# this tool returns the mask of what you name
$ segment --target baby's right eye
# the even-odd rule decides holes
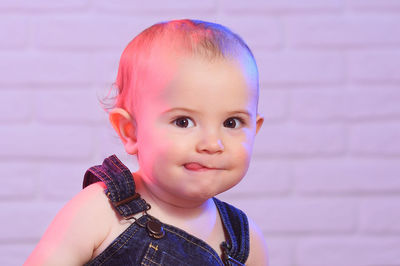
[[[173,121],[176,126],[183,128],[187,128],[192,127],[194,126],[194,122],[190,118],[186,117],[180,117],[178,118]]]

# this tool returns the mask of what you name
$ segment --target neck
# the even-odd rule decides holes
[[[170,197],[157,192],[156,190],[144,182],[141,177],[139,173],[133,173],[137,192],[141,195],[144,200],[152,206],[148,214],[155,216],[164,216],[166,215],[175,217],[179,219],[189,220],[198,218],[204,214],[212,212],[216,209],[212,199],[204,200],[206,201],[194,202],[190,201],[181,199],[177,201],[176,197]]]

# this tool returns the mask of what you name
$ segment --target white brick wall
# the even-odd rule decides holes
[[[0,7],[0,152],[0,220],[0,265],[21,265],[61,206],[80,190],[84,172],[90,166],[101,163],[104,157],[115,153],[134,171],[138,165],[126,155],[97,101],[98,96],[105,95],[115,78],[119,57],[126,44],[144,28],[156,22],[176,18],[195,18],[214,21],[227,25],[245,38],[256,56],[260,71],[261,91],[259,109],[266,121],[256,140],[253,159],[248,173],[242,183],[220,197],[245,210],[262,228],[268,245],[271,265],[286,266],[363,266],[400,265],[400,74],[400,0],[290,0],[253,1],[231,0],[182,1],[54,1],[0,0]]]

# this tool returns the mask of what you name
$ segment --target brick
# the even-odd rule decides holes
[[[400,18],[395,15],[390,16],[386,15],[354,15],[349,17],[341,16],[319,16],[296,18],[290,18],[285,20],[288,41],[288,45],[293,45],[296,47],[315,47],[332,48],[337,49],[338,47],[353,48],[366,48],[381,47],[385,45],[396,45],[400,44]]]
[[[93,78],[92,76],[90,64],[90,56],[82,54],[54,53],[48,53],[32,54],[27,52],[25,53],[4,53],[0,54],[0,68],[2,72],[0,76],[0,84],[27,85],[29,86],[41,84],[63,84],[86,85],[90,83]]]
[[[377,90],[365,89],[359,89],[348,91],[344,91],[340,88],[328,88],[320,91],[312,90],[303,90],[299,89],[295,91],[290,92],[290,105],[291,117],[298,121],[317,121],[328,122],[333,120],[340,121],[345,119],[352,120],[365,120],[381,118],[394,118],[400,116],[400,92],[396,89],[389,89],[391,88]]]
[[[296,261],[295,265],[316,265],[332,266],[341,265],[352,266],[369,265],[373,266],[388,265],[396,265],[400,264],[400,241],[398,237],[361,237],[357,236],[351,237],[339,237],[329,236],[329,238],[319,238],[311,239],[309,238],[298,242],[298,246],[296,252]]]
[[[288,107],[289,97],[287,92],[275,90],[260,90],[258,112],[264,117],[265,123],[274,122],[278,122],[286,119],[288,115]]]
[[[400,52],[395,50],[386,50],[384,51],[356,52],[350,52],[348,60],[349,65],[348,72],[350,80],[357,83],[380,83],[380,85],[387,83],[398,83],[400,80]]]
[[[88,51],[92,51],[109,49],[114,49],[120,54],[126,45],[138,34],[146,27],[151,25],[156,22],[148,19],[141,19],[136,17],[130,18],[112,18],[99,16],[94,18],[82,17],[84,18],[74,18],[70,17],[60,18],[44,18],[35,20],[33,37],[35,46],[41,49],[54,49]]]
[[[106,53],[97,54],[93,59],[93,63],[92,70],[96,78],[93,82],[100,91],[100,96],[106,96],[109,92],[112,85],[115,81],[117,76],[119,61],[122,50],[117,53],[110,53],[104,54]]]
[[[90,123],[108,123],[108,116],[102,108],[100,103],[97,98],[96,92],[92,90],[79,91],[73,90],[68,90],[46,91],[35,91],[34,99],[37,116],[36,115],[37,120],[45,123],[70,124],[83,124],[87,125]]]
[[[0,139],[0,145],[3,149],[0,149],[0,156],[8,158],[43,158],[50,159],[57,158],[77,160],[88,158],[93,151],[93,131],[90,127],[80,126],[54,126],[33,125],[29,126],[2,126],[0,129],[4,137]]]
[[[270,236],[268,234],[264,236],[267,244],[267,254],[269,265],[290,266],[294,265],[293,256],[294,258],[294,242],[293,240],[280,237]]]
[[[0,121],[3,125],[4,123],[9,124],[26,123],[32,119],[33,105],[31,100],[32,98],[32,92],[27,90],[16,91],[8,90],[0,91],[0,107],[1,105],[3,110],[0,114]]]
[[[396,0],[347,0],[347,5],[351,10],[360,11],[372,11],[381,13],[383,11],[391,12],[395,12],[399,11],[400,7],[400,2]]]
[[[346,113],[345,108],[345,100],[344,93],[340,87],[334,88],[326,88],[317,91],[313,90],[305,90],[299,89],[290,93],[290,116],[297,121],[315,121],[330,122],[333,120],[339,121],[344,118]]]
[[[60,202],[56,203],[30,202],[17,203],[3,202],[0,205],[2,211],[0,215],[3,225],[0,229],[0,242],[11,241],[20,241],[35,240],[36,243],[43,234],[53,218],[64,203]],[[15,217],[15,219],[10,219],[10,217]]]
[[[365,120],[369,119],[384,118],[395,118],[399,117],[400,113],[400,91],[396,88],[385,88],[384,86],[380,86],[379,90],[363,89],[361,88],[344,93],[345,106],[344,110],[345,112],[345,116],[352,119],[363,119]]]
[[[318,234],[335,233],[348,233],[355,230],[357,218],[356,205],[349,200],[333,199],[306,199],[302,198],[290,199],[271,199],[267,200],[259,199],[244,199],[230,200],[228,202],[241,209],[253,219],[266,235],[289,233],[314,233]]]
[[[289,192],[291,184],[290,175],[287,164],[276,161],[257,159],[253,159],[246,175],[238,185],[237,185],[223,194],[225,198],[234,198],[240,196],[246,195],[254,197],[269,195],[281,195]]]
[[[260,73],[260,80],[262,87],[270,87],[274,88],[278,85],[284,85],[323,84],[336,84],[344,81],[344,58],[342,53],[332,52],[309,52],[303,51],[301,52],[277,52],[273,53],[265,52],[259,52],[255,55],[257,59]]]
[[[59,11],[68,12],[81,10],[85,9],[88,5],[88,0],[83,1],[79,0],[63,1],[39,0],[34,2],[27,0],[2,0],[0,3],[0,10],[7,11],[11,10],[24,11]]]
[[[96,164],[85,161],[86,162],[72,163],[55,162],[53,163],[43,163],[43,166],[41,167],[40,176],[42,183],[42,194],[45,199],[50,201],[53,200],[66,201],[70,199],[78,193],[82,188],[83,178],[85,173],[87,169]],[[101,162],[97,163],[101,165]]]
[[[156,5],[154,2],[145,2],[137,0],[129,1],[128,0],[115,2],[101,0],[93,3],[94,7],[99,11],[108,13],[112,12],[116,12],[126,14],[141,14],[139,15],[156,13],[157,14],[161,13],[162,14],[168,13],[169,14],[175,14],[181,12],[186,12],[185,17],[188,17],[187,11],[194,14],[205,14],[209,15],[210,12],[216,11],[216,0],[206,0],[201,2],[193,1],[186,1],[184,2],[177,0],[170,1],[166,2],[162,1],[158,1]]]
[[[337,195],[360,195],[371,196],[375,194],[399,193],[400,189],[400,180],[397,175],[400,171],[400,165],[398,159],[330,159],[328,160],[310,160],[293,163],[293,167],[294,189],[301,193],[325,196],[336,194]]]
[[[137,171],[138,167],[135,157],[129,155],[121,148],[122,152],[110,151],[110,150],[102,154],[98,151],[96,158],[91,158],[87,160],[76,162],[63,162],[59,161],[42,163],[40,174],[41,183],[41,193],[44,199],[51,201],[55,200],[62,201],[68,200],[75,196],[82,188],[83,178],[86,171],[91,167],[97,165],[101,165],[104,159],[114,154],[118,157],[125,166],[133,172]]]
[[[21,200],[32,199],[37,194],[38,186],[38,170],[36,166],[32,163],[28,163],[26,162],[22,163],[10,162],[3,162],[3,160],[0,164],[0,177],[1,183],[4,189],[0,190],[0,198],[4,200]]]
[[[4,244],[0,244],[0,264],[2,265],[13,266],[18,266],[23,265],[23,264],[33,250],[34,248],[34,244],[16,243],[8,243]]]
[[[220,15],[217,22],[221,24],[226,26],[236,33],[240,35],[252,50],[255,48],[261,49],[266,48],[272,49],[276,49],[283,46],[282,27],[276,18],[265,16],[251,15],[253,16],[244,15],[236,16]]]
[[[366,155],[393,156],[400,155],[400,142],[398,141],[400,138],[400,126],[398,123],[390,122],[372,123],[355,125],[351,126],[349,134],[349,152],[352,154],[362,155]]]
[[[137,171],[138,167],[136,156],[128,155],[125,150],[122,142],[117,134],[112,127],[110,123],[108,123],[96,128],[96,134],[94,135],[95,147],[97,148],[94,160],[94,164],[99,164],[107,157],[115,153],[119,159],[133,172]]]
[[[399,206],[400,198],[398,197],[388,197],[384,199],[367,199],[362,202],[360,209],[360,229],[362,232],[379,234],[380,235],[387,235],[400,234],[400,210]]]
[[[258,156],[268,155],[277,156],[325,156],[338,155],[343,153],[345,148],[345,131],[343,126],[339,125],[313,125],[287,124],[271,125],[265,124],[258,134],[255,143],[254,150],[254,154]]]
[[[20,49],[26,46],[28,39],[27,40],[28,34],[28,25],[26,19],[21,17],[5,17],[3,14],[2,18],[2,22],[0,25],[0,40],[1,38],[0,47],[2,49]]]
[[[293,13],[308,12],[335,12],[339,11],[343,9],[343,0],[336,1],[332,0],[323,1],[313,0],[302,0],[298,1],[282,0],[265,1],[259,0],[252,1],[251,3],[238,0],[222,0],[220,5],[222,9],[232,12],[249,13],[256,13],[273,12],[275,15],[277,12],[282,13],[295,12]]]

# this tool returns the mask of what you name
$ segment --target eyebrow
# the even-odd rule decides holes
[[[168,109],[163,112],[163,114],[164,114],[177,111],[182,111],[190,113],[195,113],[195,114],[199,113],[198,111],[191,109],[183,107],[177,107],[169,109]],[[245,110],[238,110],[234,111],[231,111],[227,113],[230,115],[237,114],[239,113],[245,115],[249,117],[251,117],[251,115],[249,111]]]

